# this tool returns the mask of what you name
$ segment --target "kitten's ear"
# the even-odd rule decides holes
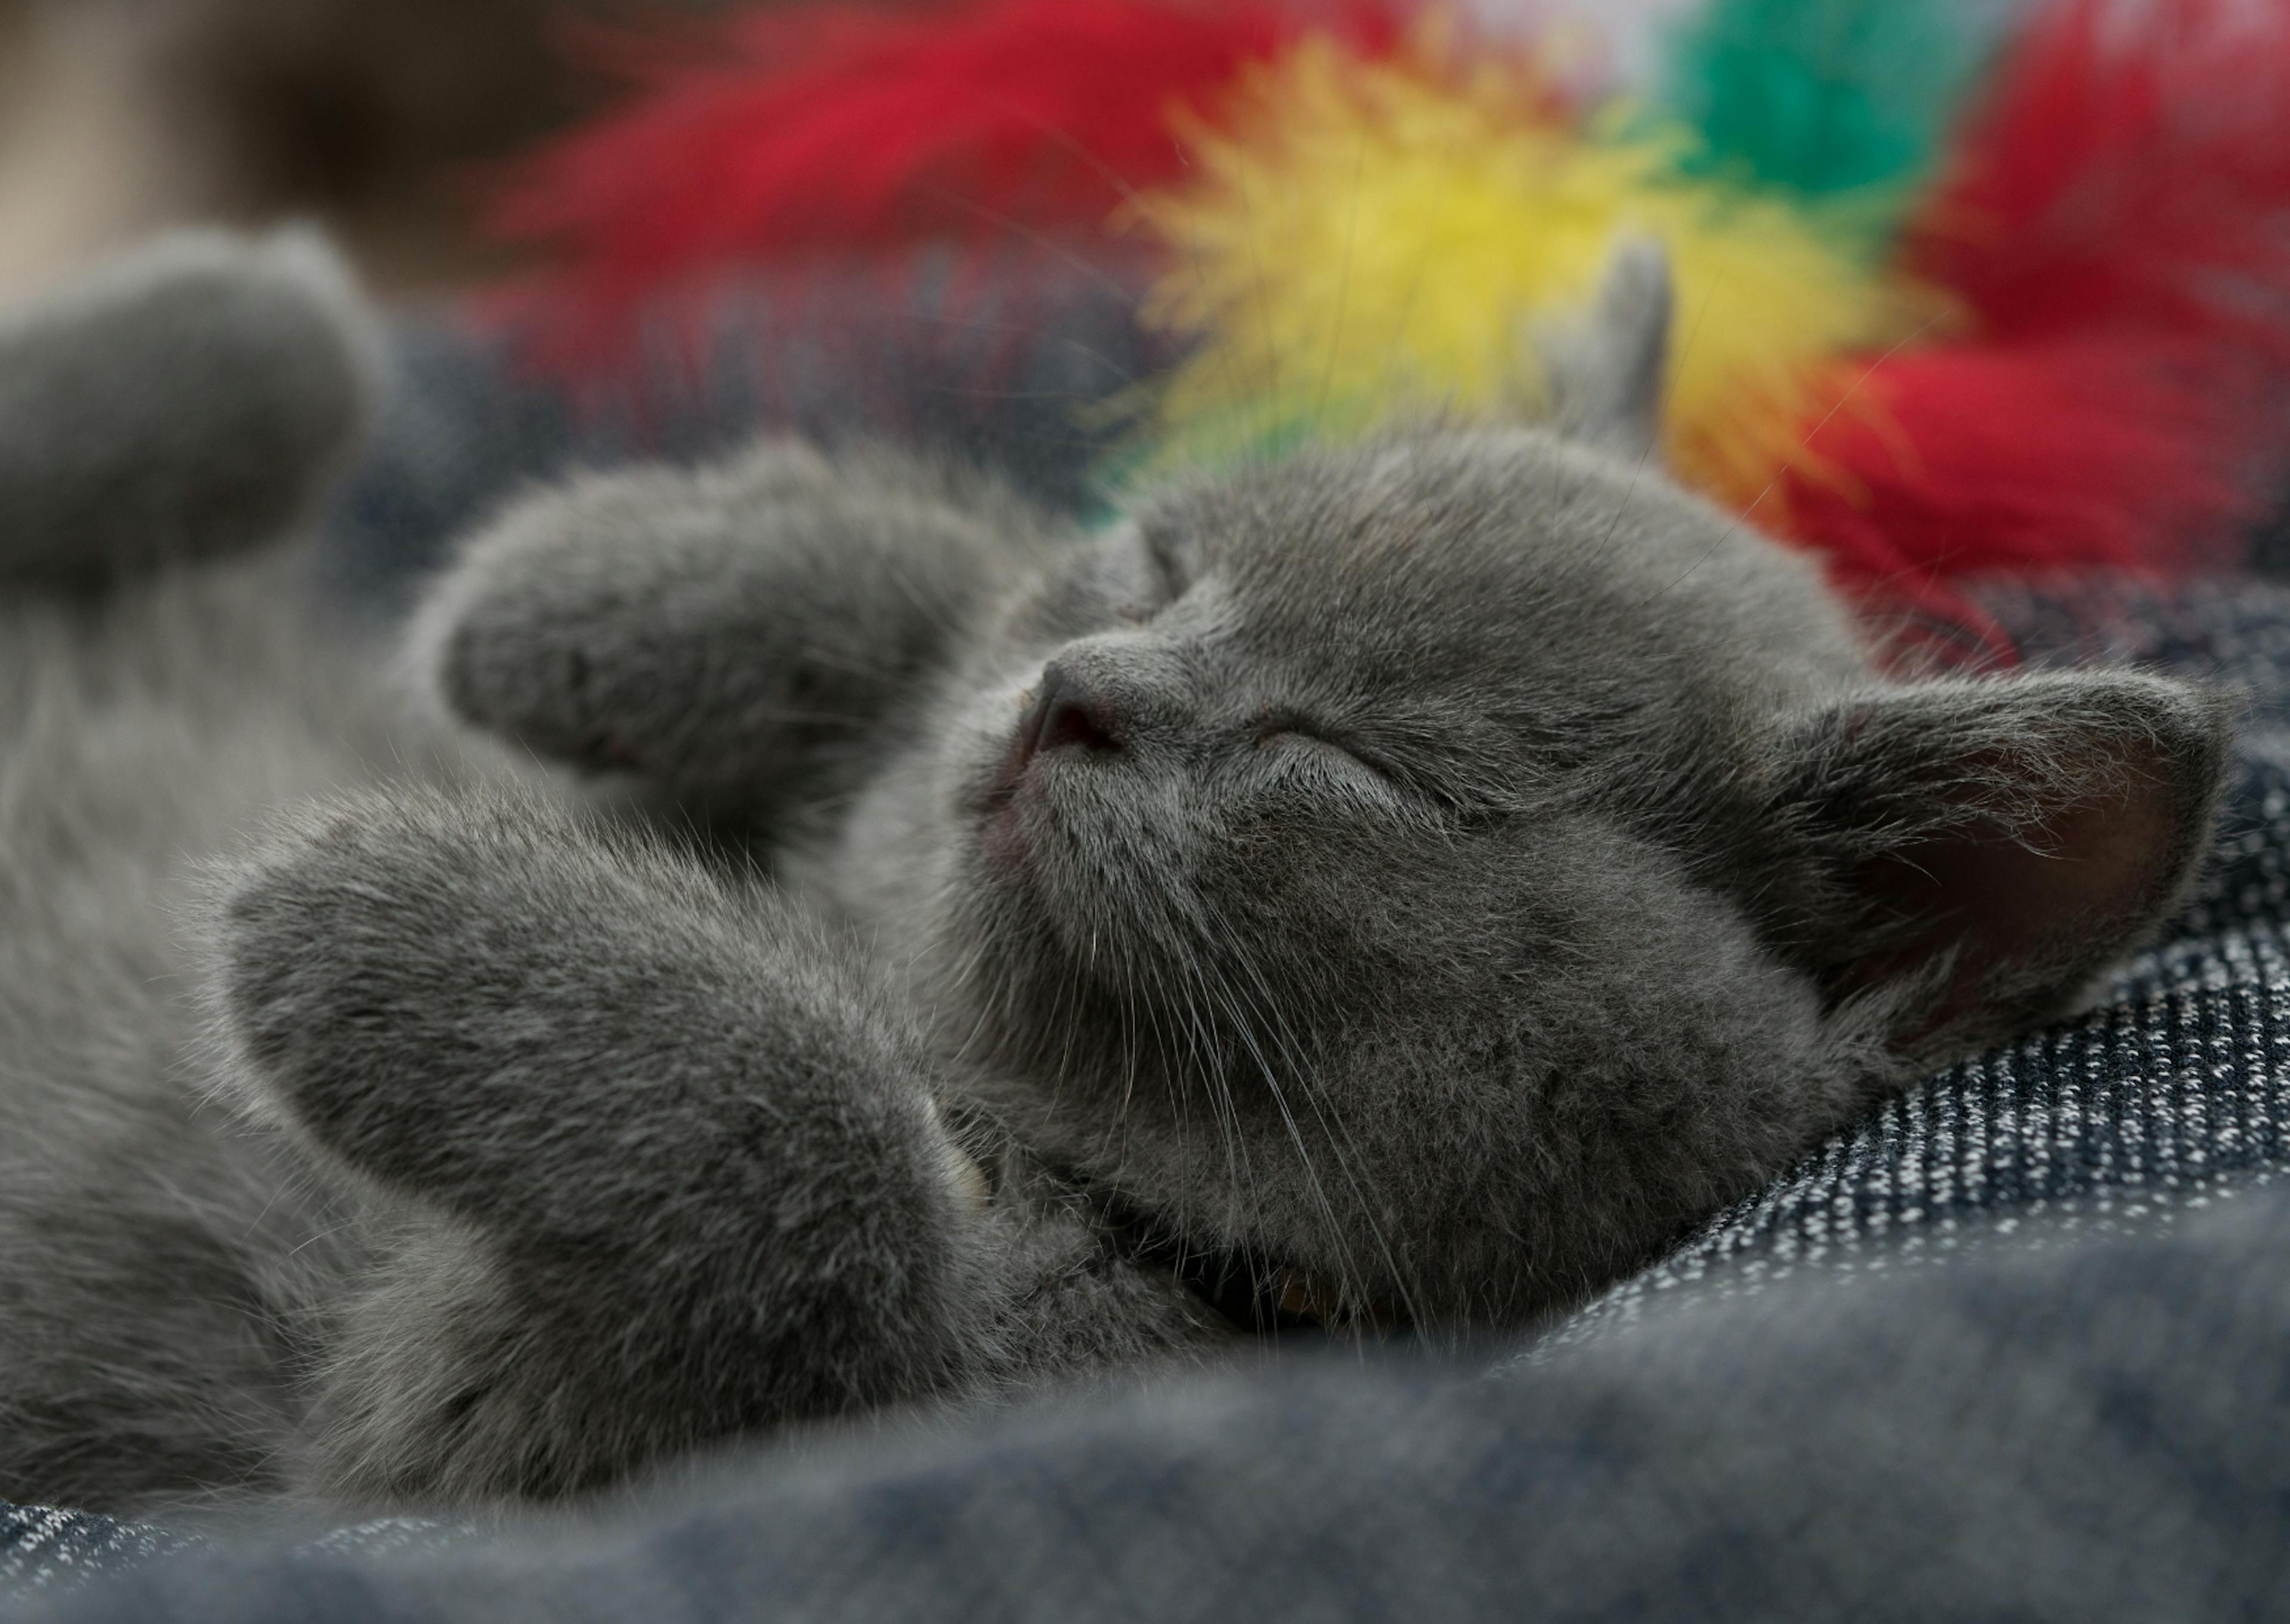
[[[1787,725],[1772,825],[1798,858],[1793,947],[1838,1000],[1870,994],[1887,1001],[1892,1040],[1903,1052],[1932,1059],[1998,1039],[2067,1011],[2094,977],[2148,935],[2179,901],[2207,848],[2224,769],[2230,708],[2223,696],[2188,684],[2131,674],[2064,674],[2006,680],[1938,682],[1858,695]]]
[[[1540,331],[1536,337],[1551,396],[1554,428],[1565,436],[1632,460],[1653,455],[1660,441],[1673,303],[1670,272],[1666,250],[1652,238],[1623,237],[1607,260],[1596,304],[1584,318]]]

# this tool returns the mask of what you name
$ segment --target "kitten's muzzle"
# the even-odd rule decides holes
[[[1011,767],[1013,777],[1041,752],[1069,747],[1102,754],[1124,748],[1122,723],[1117,710],[1107,696],[1079,680],[1068,668],[1054,660],[1046,663],[1035,700],[1021,721]]]
[[[983,803],[985,849],[991,859],[1010,866],[1023,862],[1026,847],[1019,820],[1018,797],[1032,762],[1044,752],[1066,749],[1078,755],[1100,756],[1117,753],[1124,748],[1121,716],[1112,703],[1100,692],[1082,682],[1067,668],[1053,660],[1045,665],[1040,684],[1021,717],[1012,745]]]

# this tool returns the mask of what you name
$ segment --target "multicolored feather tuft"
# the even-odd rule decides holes
[[[773,9],[732,22],[700,52],[624,53],[621,65],[645,87],[631,105],[534,155],[500,192],[491,220],[503,236],[554,248],[557,268],[525,292],[553,308],[552,327],[619,342],[642,300],[696,274],[807,250],[877,250],[940,235],[983,240],[1068,229],[1094,234],[1125,195],[1173,179],[1185,162],[1168,115],[1311,31],[1373,51],[1388,46],[1397,30],[1391,7],[1373,0],[989,0],[898,13],[829,4]]]
[[[2062,0],[2035,18],[1966,129],[1945,185],[1915,227],[1909,261],[1964,300],[1982,342],[1900,355],[1876,369],[1856,404],[1810,436],[1806,475],[1793,469],[1766,518],[1869,580],[2078,564],[2168,570],[2222,564],[2290,468],[2280,404],[2290,388],[2290,12],[2223,0]]]
[[[1944,305],[1912,283],[1871,268],[1810,209],[1716,181],[1681,179],[1676,158],[1692,138],[1623,113],[1581,133],[1530,56],[1473,53],[1467,67],[1449,38],[1433,32],[1389,59],[1368,60],[1326,39],[1307,39],[1277,65],[1250,70],[1216,129],[1196,132],[1197,169],[1189,183],[1147,197],[1133,212],[1165,242],[1171,264],[1146,308],[1147,321],[1198,336],[1197,352],[1165,383],[1157,419],[1166,457],[1208,463],[1261,454],[1305,438],[1345,439],[1399,417],[1533,415],[1544,394],[1534,335],[1584,307],[1618,236],[1645,233],[1668,245],[1679,295],[1669,432],[1671,458],[1693,480],[1723,492],[1755,491],[1769,482],[1815,406],[1809,379],[1840,353],[1900,342],[1941,317]]]
[[[2290,467],[2290,9],[2271,0],[2049,0],[2007,47],[1967,119],[1955,110],[2006,7],[1962,0],[1714,0],[1679,24],[1654,102],[1582,107],[1590,78],[1517,42],[1469,34],[1406,0],[953,0],[917,14],[816,4],[733,24],[714,59],[657,68],[634,106],[536,158],[497,212],[504,230],[561,251],[522,307],[561,368],[610,356],[681,283],[751,267],[846,266],[937,239],[930,318],[962,320],[971,275],[1004,276],[981,245],[1016,243],[1112,288],[1151,277],[1141,319],[1191,351],[1151,389],[1116,403],[1150,412],[1124,456],[1162,462],[1253,458],[1407,416],[1531,416],[1542,404],[1535,336],[1581,309],[1617,236],[1652,234],[1669,247],[1678,288],[1667,451],[1686,481],[1823,554],[1848,586],[1914,605],[1955,607],[1946,580],[1982,569],[2082,564],[2180,569],[2224,558],[2236,532]]]

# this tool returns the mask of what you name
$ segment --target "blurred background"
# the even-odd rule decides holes
[[[1843,587],[1986,643],[1991,632],[1951,583],[1984,571],[2067,567],[2190,572],[2276,556],[2290,468],[2290,0],[834,0],[801,9],[780,0],[0,0],[0,300],[173,223],[317,220],[392,308],[392,386],[366,461],[326,533],[346,592],[385,606],[519,481],[636,455],[704,458],[763,428],[907,438],[998,468],[1051,504],[1094,514],[1144,469],[1245,461],[1422,411],[1506,414],[1544,387],[1525,330],[1576,309],[1620,229],[1661,231],[1689,311],[1664,430],[1669,466],[1696,490],[1820,555]]]
[[[0,294],[20,290],[157,226],[188,219],[261,220],[301,213],[324,219],[357,255],[378,288],[418,292],[451,286],[501,267],[499,252],[473,238],[463,204],[478,170],[590,106],[603,90],[567,65],[566,39],[580,29],[712,10],[711,0],[0,0]]]
[[[0,0],[0,295],[20,290],[157,227],[188,220],[257,222],[294,214],[322,218],[360,259],[372,285],[386,292],[434,292],[506,268],[501,250],[471,233],[467,202],[486,164],[526,148],[535,138],[612,100],[613,85],[577,67],[582,30],[659,28],[681,17],[768,5],[771,0]],[[1653,28],[1693,0],[1473,0],[1462,9],[1516,26],[1548,13],[1595,16],[1626,74],[1639,72]],[[1966,0],[1972,11],[1992,10],[2011,0]],[[912,6],[917,0],[872,0],[878,10]]]

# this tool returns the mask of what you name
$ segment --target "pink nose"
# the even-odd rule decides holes
[[[1088,688],[1056,660],[1045,665],[1036,700],[1020,724],[1018,737],[1020,765],[1039,752],[1067,747],[1109,753],[1122,748],[1119,718],[1106,697]]]

